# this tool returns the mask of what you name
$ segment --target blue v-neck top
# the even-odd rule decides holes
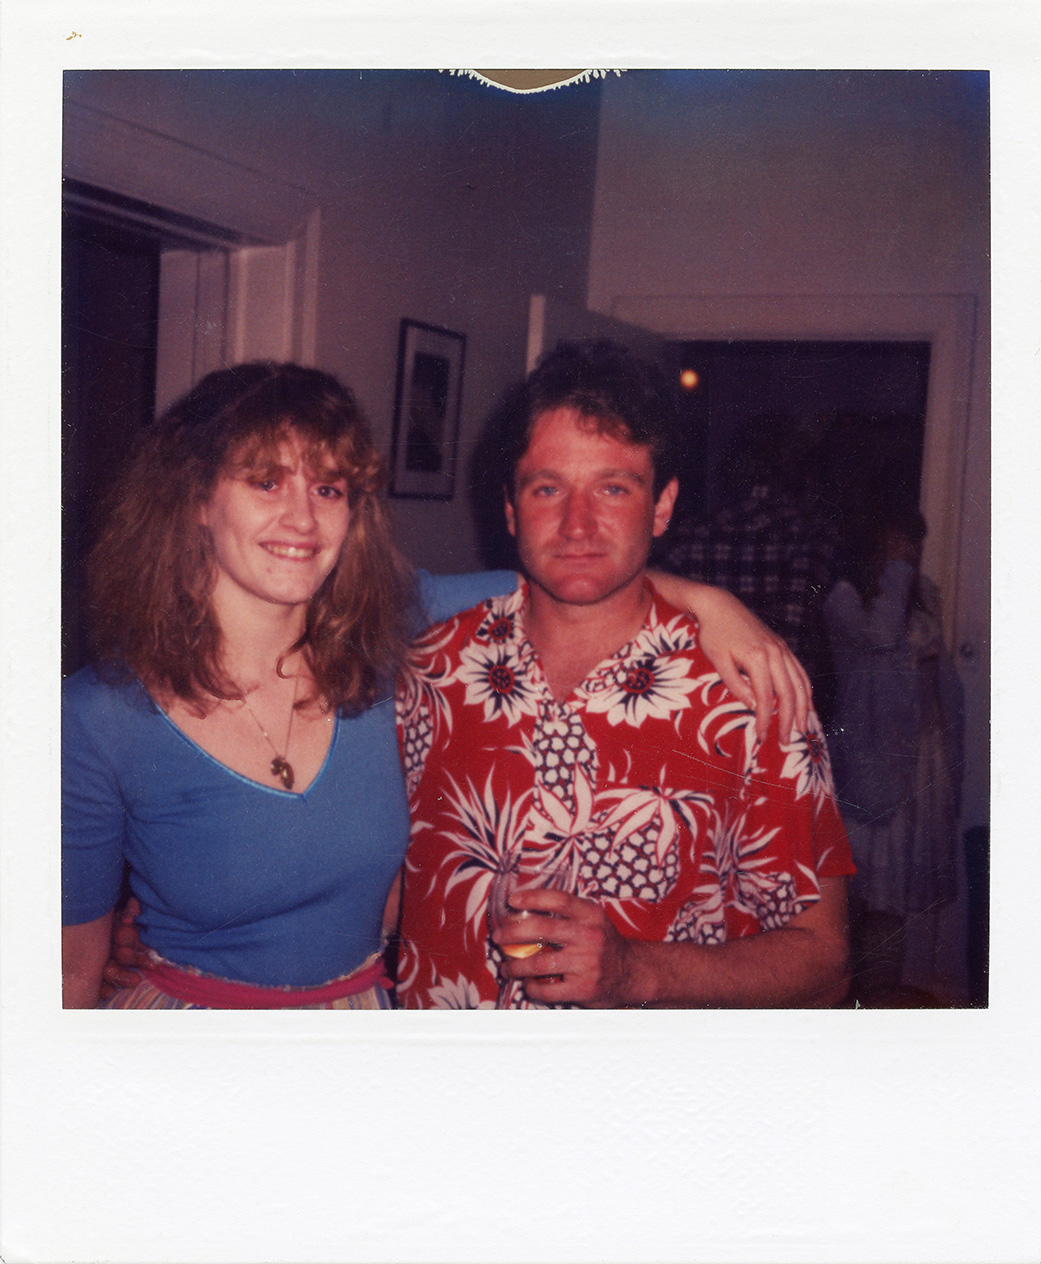
[[[356,717],[336,719],[330,748],[319,774],[303,793],[292,793],[253,782],[212,758],[173,724],[136,680],[113,684],[88,667],[70,678],[63,689],[63,923],[76,924],[103,916],[117,901],[126,859],[132,888],[142,906],[141,939],[166,958],[221,976],[263,985],[311,986],[353,970],[380,945],[383,906],[408,840],[408,816],[390,694]],[[420,576],[428,621],[436,621],[514,585],[513,572],[455,577]]]

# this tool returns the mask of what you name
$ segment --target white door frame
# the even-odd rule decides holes
[[[954,643],[958,617],[958,566],[976,299],[970,294],[874,295],[628,296],[614,298],[609,309],[614,317],[649,329],[670,340],[782,340],[925,341],[931,348],[921,487],[921,508],[929,524],[923,567],[939,584],[945,598],[945,629],[949,643]]]
[[[134,201],[128,216],[176,234],[184,246],[163,252],[161,260],[157,372],[157,408],[161,410],[212,368],[255,358],[315,362],[319,228],[318,200],[306,190],[103,111],[71,97],[65,100],[63,174],[69,178]]]

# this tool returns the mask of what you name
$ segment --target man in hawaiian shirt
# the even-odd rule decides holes
[[[415,674],[400,692],[399,714],[413,822],[403,895],[397,996],[404,1007],[651,1006],[679,1007],[829,1005],[845,992],[847,842],[834,800],[827,754],[815,720],[791,742],[756,739],[753,713],[729,694],[697,645],[697,623],[656,595],[645,578],[649,550],[668,525],[677,491],[665,388],[651,368],[608,343],[559,347],[531,375],[504,430],[507,518],[528,581],[514,595],[489,601],[427,632],[414,653]],[[518,915],[490,936],[486,910],[492,878],[521,852],[570,869],[572,890],[531,890],[513,898]],[[522,960],[506,958],[498,945],[538,941],[543,950]]]

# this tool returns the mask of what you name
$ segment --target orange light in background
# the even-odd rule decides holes
[[[685,390],[692,391],[698,386],[700,379],[698,374],[695,370],[687,368],[681,371],[680,378],[680,384]]]

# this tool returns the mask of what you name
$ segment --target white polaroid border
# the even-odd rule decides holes
[[[1039,811],[1038,518],[1041,225],[1037,10],[1029,3],[874,3],[852,0],[627,3],[302,0],[298,3],[5,0],[0,17],[0,100],[3,464],[0,678],[3,944],[3,1260],[64,1262],[587,1261],[988,1261],[1036,1261],[1041,1247],[1038,972]],[[459,66],[500,65],[989,69],[992,75],[994,209],[994,858],[990,1009],[978,1011],[513,1014],[65,1013],[58,1008],[59,308],[61,73],[64,68]]]

